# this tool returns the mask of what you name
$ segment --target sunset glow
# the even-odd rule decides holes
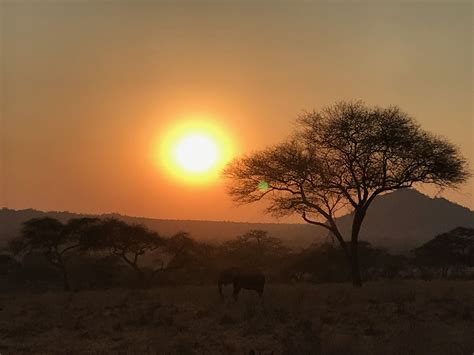
[[[159,157],[160,168],[166,170],[168,174],[172,179],[190,183],[205,183],[217,179],[223,167],[232,157],[232,152],[230,140],[223,130],[217,124],[204,120],[193,120],[182,122],[174,125],[165,131],[165,135],[160,139],[160,144],[158,153]]]
[[[0,199],[3,207],[93,213],[112,211],[123,214],[175,219],[226,220],[253,222],[275,222],[275,217],[265,213],[265,203],[237,209],[226,191],[226,183],[220,174],[227,162],[285,141],[295,128],[297,119],[301,113],[316,111],[339,100],[362,100],[369,105],[398,106],[414,117],[423,128],[456,144],[472,167],[474,163],[472,116],[472,2],[466,1],[279,1],[269,6],[265,1],[32,1],[0,0],[0,19],[2,31],[2,103],[0,131]],[[474,177],[455,190],[420,187],[425,194],[446,198],[474,210]],[[284,215],[277,222],[303,223],[300,215]],[[255,181],[262,192],[272,181]],[[196,141],[204,146],[196,159]]]
[[[213,140],[205,135],[201,134],[190,134],[190,135],[183,137],[176,146],[175,154],[175,158],[180,167],[181,167],[186,171],[190,173],[202,173],[207,171],[212,168],[219,158],[218,148]]]
[[[416,1],[394,0],[365,1],[163,0],[0,0],[0,323],[0,353],[125,353],[280,354],[474,354],[474,171],[473,0]]]

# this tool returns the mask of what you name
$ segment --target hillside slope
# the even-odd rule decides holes
[[[376,246],[385,248],[396,252],[409,250],[426,242],[435,236],[460,226],[467,227],[474,227],[474,212],[464,207],[442,198],[431,198],[415,190],[401,190],[378,197],[369,209],[361,231],[361,239],[369,241]],[[327,230],[316,226],[305,224],[282,224],[217,221],[171,220],[124,216],[116,214],[104,214],[99,217],[116,217],[132,223],[141,223],[165,236],[181,231],[189,232],[196,239],[211,242],[221,242],[235,237],[242,234],[251,229],[260,229],[267,230],[271,235],[281,239],[289,246],[297,248],[306,246],[312,243],[327,240]],[[0,242],[18,234],[22,223],[31,218],[45,216],[50,216],[65,221],[73,217],[78,217],[82,215],[66,212],[45,212],[29,209],[19,211],[3,208],[0,212]],[[352,216],[348,215],[339,219],[339,226],[344,235],[349,235]]]
[[[384,195],[374,200],[367,213],[361,232],[361,238],[370,242],[375,245],[382,246],[393,251],[406,251],[421,245],[439,234],[444,233],[458,227],[474,227],[474,212],[464,207],[443,198],[431,198],[413,189],[407,189]],[[352,216],[343,216],[341,220],[341,228],[346,235],[350,229]]]
[[[284,241],[286,245],[295,248],[303,247],[322,240],[328,234],[324,229],[316,226],[305,224],[250,223],[240,222],[218,221],[178,220],[171,220],[136,217],[124,216],[117,214],[104,214],[99,216],[100,218],[115,217],[130,223],[137,223],[142,224],[164,236],[170,236],[180,231],[185,231],[191,234],[193,238],[203,241],[217,243],[231,239],[252,229],[260,229],[268,231],[273,236],[279,238]],[[14,210],[5,208],[0,211],[0,244],[5,243],[5,241],[18,234],[22,223],[29,219],[48,216],[56,218],[63,222],[71,218],[81,217],[86,215],[67,212],[45,212],[31,209],[21,210]]]

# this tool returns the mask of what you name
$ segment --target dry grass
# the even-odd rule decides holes
[[[144,353],[175,354],[248,354],[252,349],[257,354],[415,354],[472,354],[474,350],[474,282],[435,281],[431,282],[414,281],[391,283],[370,283],[357,290],[346,284],[314,285],[269,285],[266,290],[264,304],[260,304],[257,296],[250,292],[243,292],[237,304],[231,301],[221,302],[214,286],[168,288],[145,290],[86,291],[77,293],[7,294],[0,295],[0,353]]]

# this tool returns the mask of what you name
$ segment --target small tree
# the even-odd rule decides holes
[[[416,261],[419,265],[431,267],[440,267],[445,274],[448,267],[457,265],[470,266],[474,266],[474,228],[469,228],[459,227],[451,231],[439,235],[414,250]]]
[[[107,251],[111,254],[119,258],[137,274],[142,281],[144,277],[144,271],[140,264],[140,257],[147,253],[156,250],[164,245],[164,240],[156,233],[139,224],[129,224],[123,221],[113,218],[103,220],[93,228],[90,229],[87,234],[84,234],[81,243],[81,247],[86,250]]]
[[[344,256],[341,250],[331,243],[324,243],[322,244],[315,244],[293,255],[291,262],[287,268],[291,278],[295,277],[299,279],[306,275],[306,281],[325,282],[339,282],[347,280],[347,275],[345,271]]]
[[[167,270],[176,269],[194,264],[199,257],[205,250],[205,245],[198,243],[190,237],[188,233],[184,232],[179,232],[166,240],[166,246],[165,250],[169,257],[169,260],[166,267],[163,263],[160,270],[164,271]]]
[[[206,243],[197,241],[191,238],[187,232],[179,232],[174,235],[166,239],[166,244],[163,250],[165,255],[166,263],[161,260],[161,268],[155,269],[155,272],[163,272],[178,271],[172,275],[175,279],[180,278],[182,281],[187,280],[192,282],[207,280],[212,277],[215,265],[216,250],[213,246]]]
[[[23,224],[20,237],[10,241],[9,248],[15,255],[24,254],[35,251],[40,252],[44,255],[47,261],[62,273],[64,289],[69,291],[70,285],[65,256],[67,253],[79,247],[81,235],[90,226],[98,220],[94,218],[85,218],[71,219],[66,225],[56,219],[48,217],[43,218],[35,218],[27,221]]]
[[[397,107],[369,107],[359,102],[340,102],[316,112],[305,112],[298,121],[299,129],[288,141],[234,161],[226,168],[224,175],[231,180],[228,191],[237,203],[250,203],[265,199],[269,201],[268,212],[276,215],[299,214],[306,222],[326,228],[338,241],[350,265],[353,285],[357,287],[362,285],[359,267],[358,248],[359,233],[368,208],[377,196],[387,192],[427,183],[445,187],[452,187],[464,182],[469,175],[466,162],[452,143],[422,130],[415,121]],[[352,212],[353,220],[350,236],[342,236],[335,219],[342,212]]]
[[[222,248],[223,252],[231,258],[237,259],[241,262],[245,262],[253,266],[263,267],[266,264],[272,264],[277,259],[283,256],[288,252],[288,248],[285,247],[280,239],[268,235],[268,232],[263,230],[249,230],[249,231],[240,236],[235,239],[223,243]]]

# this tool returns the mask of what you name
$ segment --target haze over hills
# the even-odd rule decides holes
[[[369,209],[361,233],[361,239],[369,241],[373,245],[397,252],[404,252],[420,245],[438,235],[460,226],[467,227],[474,227],[474,212],[464,207],[443,198],[431,198],[413,189],[411,190],[402,190],[382,196],[375,200]],[[308,246],[312,243],[321,242],[328,239],[328,232],[323,228],[306,224],[285,224],[230,222],[224,221],[170,220],[124,216],[117,214],[102,214],[100,218],[116,217],[132,223],[138,223],[143,224],[165,236],[169,236],[180,231],[189,232],[194,239],[210,242],[220,242],[231,239],[251,229],[260,229],[267,230],[272,236],[282,239],[288,246],[296,248]],[[3,208],[0,212],[0,241],[3,245],[6,240],[18,234],[22,223],[31,218],[48,216],[56,218],[64,222],[71,218],[78,217],[86,215],[67,212],[45,212],[31,209],[17,210]],[[349,235],[351,223],[351,215],[339,218],[339,225],[345,236]]]
[[[183,231],[188,232],[195,239],[208,242],[222,242],[243,234],[252,229],[260,229],[268,231],[273,236],[281,239],[288,245],[292,247],[303,247],[309,245],[314,242],[322,240],[328,234],[325,229],[315,226],[307,224],[252,223],[241,222],[221,221],[181,220],[160,219],[126,216],[114,213],[98,215],[101,218],[114,217],[130,223],[137,223],[142,224],[164,236],[170,236],[178,232]],[[44,217],[49,216],[65,222],[71,218],[75,218],[89,216],[98,216],[89,214],[79,214],[68,212],[45,212],[32,209],[16,210],[3,208],[0,212],[0,243],[3,243],[13,236],[18,235],[22,223],[32,218]]]
[[[430,240],[439,234],[447,232],[457,227],[474,227],[474,211],[443,198],[431,198],[413,189],[405,189],[384,195],[374,200],[367,213],[361,232],[361,239],[366,240],[374,245],[386,248],[392,251],[406,251],[418,246]],[[351,216],[345,216],[340,219],[340,224],[342,232],[348,235],[351,223]]]

